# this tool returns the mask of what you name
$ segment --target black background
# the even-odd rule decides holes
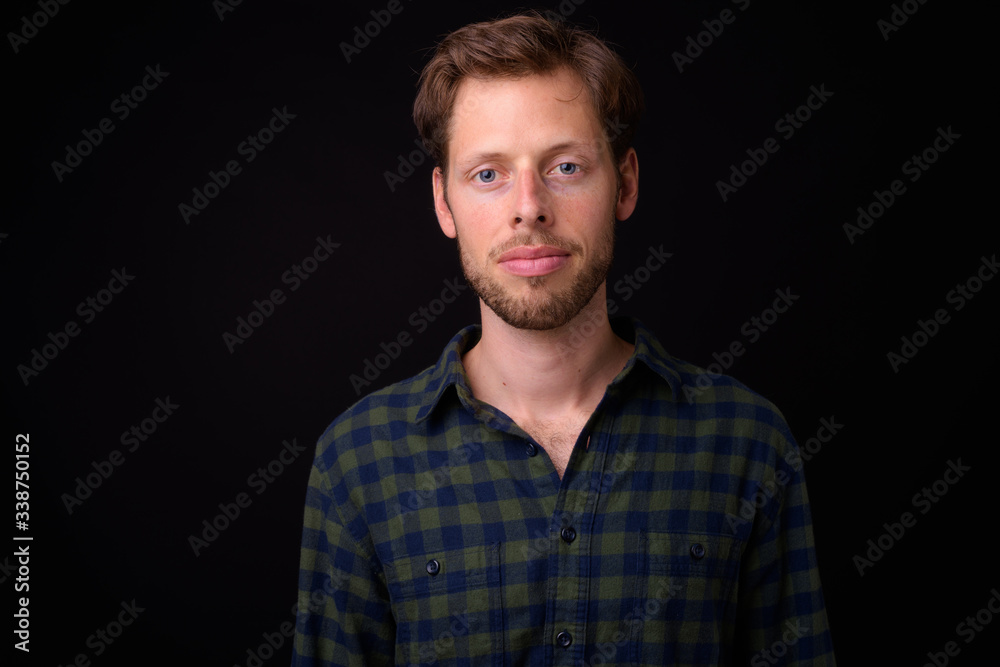
[[[82,652],[96,664],[246,665],[265,637],[293,619],[303,498],[313,445],[328,423],[358,397],[350,379],[402,331],[414,338],[367,389],[406,378],[431,364],[456,330],[478,319],[478,303],[467,291],[419,334],[409,317],[441,295],[445,280],[461,275],[453,243],[440,233],[433,213],[428,162],[391,190],[384,177],[415,149],[411,109],[417,75],[436,39],[452,29],[520,7],[511,3],[408,3],[348,64],[340,48],[387,3],[246,0],[220,17],[212,3],[66,4],[17,53],[5,42],[8,183],[2,225],[4,439],[30,432],[30,530],[31,541],[30,585],[31,653],[17,664],[69,664]],[[599,32],[633,65],[646,91],[648,108],[635,143],[640,163],[640,205],[620,230],[608,291],[624,313],[642,318],[675,356],[707,366],[736,339],[747,345],[728,372],[778,404],[802,444],[831,416],[844,427],[806,464],[819,560],[840,665],[922,664],[952,640],[962,649],[953,664],[981,664],[1000,634],[996,621],[966,644],[956,624],[983,608],[1000,579],[996,568],[995,409],[997,281],[990,281],[959,311],[945,297],[998,251],[990,193],[996,175],[987,52],[985,8],[926,2],[885,40],[877,22],[894,12],[890,3],[868,3],[863,10],[837,3],[657,3],[588,1],[535,4]],[[841,226],[899,178],[907,191],[852,245]],[[770,136],[781,148],[724,203],[715,185]],[[916,525],[861,576],[853,560],[907,510],[917,515]],[[187,225],[177,207],[235,158],[243,170]],[[896,373],[886,357],[941,307],[952,319]],[[276,287],[288,297],[232,354],[222,338]],[[910,499],[958,459],[972,469],[923,516]],[[107,116],[116,126],[60,183],[51,166]],[[680,73],[672,57],[726,7],[737,17]],[[626,301],[611,288],[661,244],[673,257]],[[197,556],[188,541],[243,491],[253,502]],[[70,514],[62,498],[117,448],[125,461]],[[751,345],[740,330],[786,287],[800,299]],[[296,116],[250,164],[236,148],[283,107]],[[915,183],[900,171],[903,163],[932,144],[940,127],[961,135]],[[72,319],[81,331],[25,385],[19,369]],[[75,309],[124,267],[135,278],[88,324]],[[122,446],[119,435],[151,416],[156,398],[179,406],[134,453]],[[834,93],[790,139],[775,131],[775,122],[807,101],[812,85]],[[143,612],[100,656],[88,638],[134,599]],[[341,246],[292,292],[281,275],[312,252],[319,236]],[[122,121],[109,107],[157,65],[169,75]],[[248,478],[293,440],[307,450],[259,494]],[[15,599],[16,566],[12,539],[0,552],[2,587]],[[17,31],[39,5],[20,1],[4,9],[3,31]],[[288,640],[264,664],[288,664]]]

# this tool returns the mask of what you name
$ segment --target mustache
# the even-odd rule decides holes
[[[545,230],[536,230],[528,234],[513,237],[492,248],[487,255],[490,260],[494,260],[507,251],[524,246],[536,246],[543,245],[555,247],[576,254],[582,253],[582,246],[578,243],[558,237]]]

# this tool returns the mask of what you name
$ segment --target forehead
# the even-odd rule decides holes
[[[459,85],[450,122],[449,153],[452,157],[490,147],[500,151],[518,148],[529,149],[553,141],[565,143],[571,141],[594,142],[604,137],[588,89],[580,78],[567,68],[552,73],[538,74],[520,78],[482,79],[467,77]]]

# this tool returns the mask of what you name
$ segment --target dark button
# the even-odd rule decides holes
[[[534,457],[537,453],[537,448],[534,443],[528,442],[526,445],[526,454],[530,457]]]
[[[691,546],[690,551],[692,557],[696,560],[700,560],[706,555],[706,551],[704,547],[701,543],[696,543]]]
[[[576,537],[576,531],[571,527],[564,527],[561,532],[562,539],[568,543],[570,543],[574,541]]]
[[[438,574],[440,570],[440,564],[436,559],[432,559],[426,563],[426,570],[429,574],[433,576]]]
[[[557,634],[556,640],[560,647],[564,648],[568,648],[572,643],[572,637],[567,631],[563,631]]]

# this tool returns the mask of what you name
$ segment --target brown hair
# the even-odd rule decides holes
[[[618,54],[592,33],[558,20],[549,19],[537,12],[529,12],[491,21],[471,24],[446,35],[421,73],[413,113],[415,123],[427,150],[440,166],[446,167],[450,123],[459,86],[464,77],[483,78],[519,78],[531,75],[549,73],[566,66],[581,78],[588,90],[598,119],[603,124],[616,164],[620,161],[631,144],[643,107],[643,95],[637,79]]]

